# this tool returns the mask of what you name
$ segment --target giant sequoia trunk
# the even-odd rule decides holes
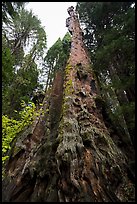
[[[37,118],[32,125],[24,130],[24,132],[17,137],[12,149],[11,155],[6,167],[6,176],[3,182],[3,201],[14,202],[69,202],[99,202],[134,201],[134,186],[128,166],[126,158],[122,151],[117,147],[112,139],[108,130],[105,125],[98,103],[97,103],[99,96],[97,84],[91,68],[91,64],[82,40],[82,34],[76,14],[71,6],[68,11],[70,16],[66,23],[72,35],[72,39],[70,56],[67,64],[64,70],[57,72],[54,80],[52,89],[47,91],[43,104],[43,108],[44,114]]]

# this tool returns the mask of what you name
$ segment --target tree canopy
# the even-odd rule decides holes
[[[114,127],[122,134],[125,141],[129,136],[134,145],[134,135],[135,115],[134,117],[135,109],[134,103],[135,97],[135,2],[78,2],[77,6],[77,10],[79,14],[80,21],[83,28],[84,38],[85,43],[91,55],[91,59],[93,63],[93,67],[96,74],[99,80],[101,93],[104,98],[108,111]]]
[[[21,108],[20,103],[23,99],[27,103],[29,102],[33,94],[33,92],[36,88],[41,87],[39,80],[40,71],[38,59],[39,60],[43,61],[46,47],[46,34],[44,29],[41,25],[40,21],[31,11],[27,11],[24,6],[24,3],[14,2],[8,2],[3,4],[3,8],[2,13],[4,17],[3,19],[2,36],[2,100],[3,104],[2,108],[3,114],[6,114],[11,117],[15,117],[14,110],[20,110]],[[5,19],[11,19],[9,21]]]
[[[60,69],[64,69],[65,66],[69,56],[69,54],[71,43],[71,37],[69,33],[66,33],[62,40],[59,38],[48,51],[44,59],[45,63],[44,62],[44,67],[47,67],[47,83],[46,87],[52,84],[53,80],[55,76],[56,71]]]

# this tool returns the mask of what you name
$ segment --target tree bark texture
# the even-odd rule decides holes
[[[3,202],[92,202],[115,202],[134,201],[134,185],[128,170],[128,165],[126,157],[120,149],[116,145],[110,136],[110,134],[104,123],[101,111],[97,106],[96,100],[99,96],[97,83],[93,73],[90,61],[82,40],[82,34],[77,17],[75,12],[70,13],[72,40],[70,56],[67,64],[64,70],[57,72],[54,80],[52,89],[47,91],[43,104],[43,109],[44,115],[42,114],[21,134],[15,139],[10,158],[6,167],[6,176],[3,182]]]

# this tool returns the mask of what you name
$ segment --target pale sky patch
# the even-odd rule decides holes
[[[68,7],[72,6],[76,7],[76,3],[78,2],[29,2],[26,6],[27,10],[29,10],[31,9],[34,15],[36,15],[41,22],[42,26],[44,26],[47,37],[47,49],[49,49],[56,41],[59,37],[62,39],[68,30],[66,26],[66,18],[70,16],[68,15],[67,11]]]

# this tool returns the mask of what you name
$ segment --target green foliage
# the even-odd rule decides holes
[[[2,38],[2,84],[3,88],[6,88],[6,86],[9,86],[13,79],[14,73],[14,67],[13,69],[14,62],[14,58],[11,53],[11,51],[9,47],[7,47],[6,40],[3,35]]]
[[[2,108],[2,112],[10,117],[14,117],[19,118],[18,111],[15,116],[14,110],[18,110],[17,111],[21,110],[20,102],[23,100],[27,103],[31,98],[34,90],[40,86],[39,78],[40,74],[39,68],[39,64],[38,60],[43,60],[44,53],[46,46],[46,34],[44,29],[41,24],[40,20],[34,15],[33,15],[32,11],[27,11],[24,7],[24,3],[16,2],[3,2],[3,8],[2,12],[7,12],[6,18],[10,21],[4,21],[2,29],[2,104],[3,102]],[[8,8],[8,4],[13,10],[17,11],[15,15],[10,17],[7,10],[3,10]],[[27,55],[25,52],[27,46]]]
[[[8,23],[10,22],[9,15],[13,20],[17,14],[18,16],[18,10],[26,4],[28,2],[2,2],[2,19],[4,23]]]
[[[67,32],[63,38],[62,40],[59,38],[48,51],[46,56],[45,59],[46,66],[48,67],[48,74],[47,85],[50,85],[52,82],[55,76],[56,71],[59,69],[63,69],[65,66],[69,56],[70,46],[71,41],[71,37],[69,33]]]
[[[20,117],[20,120],[16,120],[12,118],[10,118],[6,115],[3,115],[2,118],[2,159],[3,165],[8,158],[9,158],[8,154],[8,150],[12,149],[11,148],[11,143],[16,136],[17,136],[19,132],[21,132],[24,128],[25,127],[31,124],[34,118],[35,114],[35,104],[31,102],[30,101],[28,106],[27,107],[24,101],[22,101],[21,105],[22,109],[19,113]],[[15,112],[17,112],[16,110]]]
[[[26,68],[27,61],[26,63],[25,59],[22,66],[23,67],[19,69],[15,75],[14,73],[14,80],[12,81],[11,82],[10,86],[4,91],[3,92],[3,104],[2,108],[3,114],[6,114],[10,116],[11,117],[17,117],[17,113],[16,115],[14,111],[10,111],[12,110],[21,110],[20,102],[23,100],[27,103],[28,103],[32,94],[33,90],[37,87],[38,87],[38,74],[37,66],[35,62],[31,62],[31,64]],[[27,59],[27,56],[26,57]]]
[[[37,57],[42,57],[44,53],[43,54],[45,47],[46,49],[46,34],[43,27],[42,26],[40,20],[34,15],[33,15],[32,11],[28,11],[23,8],[25,7],[22,7],[22,8],[18,10],[18,16],[17,14],[13,20],[7,25],[4,24],[3,27],[3,32],[7,39],[8,39],[8,43],[13,55],[14,55],[15,59],[15,64],[17,65],[21,65],[22,60],[24,56],[24,49],[27,47],[28,52],[30,52],[32,59],[36,58]],[[10,31],[10,36],[9,34]],[[29,50],[28,49],[29,46]]]
[[[70,48],[70,44],[71,38],[69,34],[70,33],[66,33],[66,34],[62,40],[59,38],[51,48],[49,49],[45,58],[45,61],[50,65],[54,67],[54,70],[61,69],[62,69],[63,66],[65,66],[65,64],[68,58]]]
[[[63,51],[65,55],[65,64],[68,58],[70,53],[68,52],[70,52],[71,42],[71,35],[69,33],[68,31],[63,38],[62,40],[63,50]]]
[[[116,127],[123,128],[123,133],[126,129],[127,133],[129,130],[130,137],[133,138],[134,130],[133,120],[134,116],[134,111],[135,89],[135,34],[135,6],[133,6],[133,2],[78,2],[77,7],[81,23],[84,25],[84,38],[86,45],[90,52],[94,70],[97,74],[98,79],[101,86],[101,93],[105,102],[112,105],[107,105],[108,111],[114,122]],[[125,120],[125,123],[120,121]]]

